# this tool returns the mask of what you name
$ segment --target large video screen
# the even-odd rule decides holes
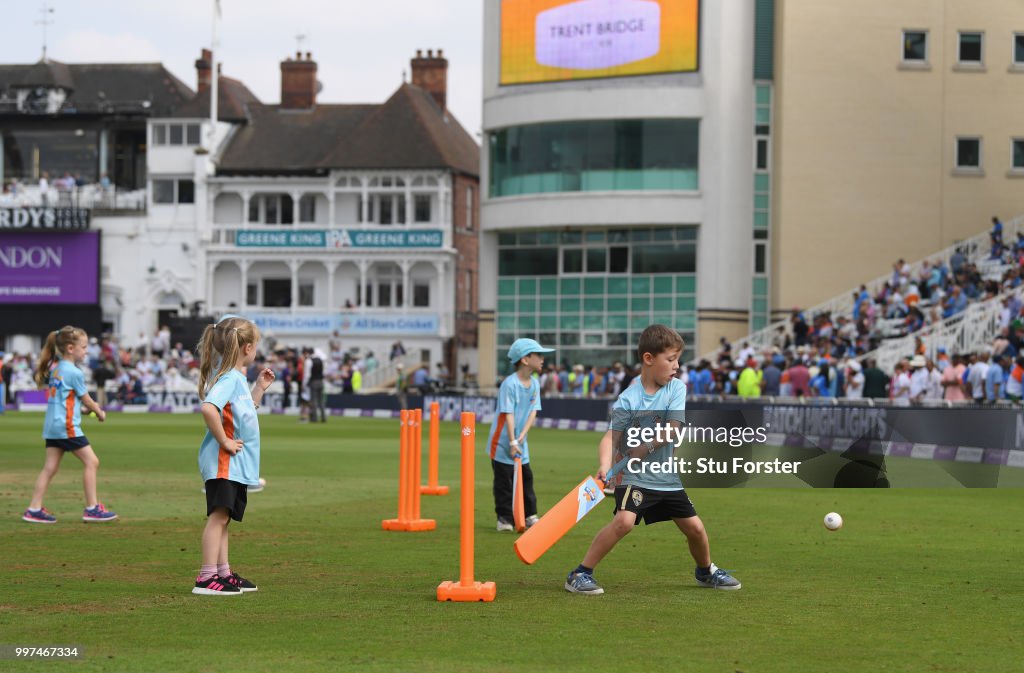
[[[699,0],[501,0],[501,47],[500,84],[506,85],[692,71],[698,68]]]
[[[62,233],[0,233],[0,304],[98,304],[98,294],[100,235],[97,231]]]

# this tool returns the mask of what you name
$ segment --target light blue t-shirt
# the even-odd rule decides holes
[[[43,439],[66,439],[80,437],[84,435],[81,429],[81,397],[88,393],[83,372],[73,363],[65,359],[60,359],[50,373],[47,392],[47,404],[43,432]]]
[[[231,369],[216,380],[205,397],[204,403],[211,403],[220,410],[221,422],[228,439],[242,439],[244,447],[233,456],[221,449],[208,429],[205,435],[199,451],[198,465],[204,481],[211,479],[225,479],[256,487],[259,482],[260,454],[260,434],[257,413],[245,375],[235,369]]]
[[[994,401],[997,399],[995,386],[1000,385],[998,399],[1005,399],[1004,371],[1001,365],[996,363],[990,365],[987,371],[985,381],[985,396],[988,401]]]
[[[640,428],[662,426],[671,421],[685,422],[686,385],[680,379],[672,379],[653,395],[647,393],[638,377],[633,384],[620,394],[612,409],[610,430],[623,432],[619,447],[615,447],[615,458],[616,462],[626,455],[627,428]],[[631,470],[626,465],[617,473],[622,476],[621,485],[631,485],[654,490],[681,490],[682,486],[679,475],[674,472],[639,471],[639,465],[632,463],[636,469]],[[675,446],[669,442],[642,459],[642,463],[664,463],[673,459]]]
[[[487,445],[490,457],[497,462],[508,464],[515,463],[510,454],[509,434],[506,426],[507,414],[512,412],[515,425],[515,433],[517,437],[525,426],[527,419],[532,411],[541,409],[539,380],[535,377],[531,377],[529,387],[524,387],[515,373],[504,379],[498,391],[496,415],[493,421]],[[520,445],[521,462],[527,465],[530,461],[528,441],[524,440]]]

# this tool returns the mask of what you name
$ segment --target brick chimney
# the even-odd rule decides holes
[[[208,49],[202,49],[200,58],[195,61],[195,65],[197,73],[198,87],[197,85],[198,92],[202,92],[209,88],[211,83],[211,74],[212,52]]]
[[[422,50],[416,50],[416,56],[411,60],[412,84],[423,89],[431,94],[442,110],[446,110],[446,89],[448,62],[443,56],[443,51],[438,48],[436,56],[432,50],[427,50],[427,56],[423,56]]]
[[[309,109],[315,106],[317,90],[317,63],[311,59],[311,53],[307,51],[304,58],[301,52],[296,52],[295,61],[290,58],[280,63],[281,73],[281,109]]]

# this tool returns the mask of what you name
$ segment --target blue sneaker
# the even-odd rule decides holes
[[[736,579],[730,575],[728,571],[719,568],[715,565],[711,564],[709,573],[701,573],[699,567],[695,571],[695,578],[698,585],[705,588],[711,588],[725,590],[737,590],[741,588],[741,583]]]
[[[36,523],[51,524],[57,521],[56,517],[54,516],[44,508],[40,508],[39,510],[26,509],[22,516],[23,520],[30,523]]]
[[[591,574],[574,571],[569,572],[564,586],[567,591],[587,595],[600,595],[604,593],[603,588],[598,585]]]
[[[86,508],[83,512],[83,522],[108,522],[118,519],[118,514],[108,511],[102,503],[99,503],[91,508]]]

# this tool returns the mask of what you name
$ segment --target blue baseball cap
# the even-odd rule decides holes
[[[520,338],[513,343],[508,352],[508,357],[511,362],[516,363],[524,357],[533,353],[545,353],[552,352],[556,349],[546,348],[542,347],[536,340],[528,338]]]

